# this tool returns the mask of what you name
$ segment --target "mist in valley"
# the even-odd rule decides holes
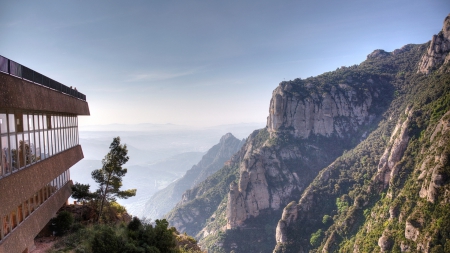
[[[207,150],[219,142],[220,138],[227,133],[231,133],[238,139],[246,138],[252,131],[265,127],[265,123],[241,123],[243,124],[222,125],[210,127],[193,127],[169,124],[140,124],[132,125],[120,124],[85,126],[80,127],[80,144],[83,150],[84,159],[76,164],[71,169],[71,179],[75,182],[91,185],[91,192],[98,188],[91,176],[93,170],[101,168],[103,157],[108,153],[110,144],[114,137],[120,136],[122,144],[126,144],[128,149],[129,161],[124,167],[129,170],[123,180],[123,189],[137,188],[136,196],[128,199],[118,199],[119,203],[127,208],[128,212],[132,215],[140,217],[147,217],[143,211],[144,205],[153,194],[167,186],[172,182],[182,177],[193,165],[198,163]]]

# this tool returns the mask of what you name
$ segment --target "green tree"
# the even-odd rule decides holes
[[[73,217],[72,213],[71,213],[67,211],[62,211],[58,213],[57,217],[53,218],[52,221],[52,227],[58,236],[63,235],[69,230],[72,225],[74,221],[74,217]]]
[[[173,227],[169,228],[169,224],[167,220],[165,219],[160,220],[156,219],[155,222],[154,233],[155,231],[155,246],[163,253],[170,253],[176,246],[176,238],[175,233],[176,229]]]
[[[71,187],[72,191],[72,198],[76,199],[77,201],[81,201],[83,204],[84,206],[85,201],[89,201],[90,200],[96,196],[95,194],[90,192],[89,190],[90,186],[89,184],[82,184],[77,182]]]
[[[92,251],[98,253],[116,253],[121,252],[121,246],[122,242],[120,241],[120,237],[117,236],[114,231],[112,227],[101,225],[101,226],[95,234],[93,238],[91,243],[92,247]]]
[[[323,234],[322,230],[320,229],[314,233],[311,234],[310,243],[313,247],[318,247],[320,244],[322,240]]]
[[[115,137],[110,146],[110,150],[102,161],[102,168],[92,171],[91,175],[95,182],[99,184],[99,188],[97,192],[100,203],[99,215],[99,219],[102,218],[104,205],[119,198],[126,199],[136,195],[136,189],[133,189],[121,191],[120,189],[122,185],[122,178],[127,174],[127,169],[121,167],[130,159],[127,155],[128,152],[126,144],[120,144],[120,137]]]
[[[324,215],[322,221],[322,223],[326,225],[330,223],[332,221],[332,217],[328,215]]]

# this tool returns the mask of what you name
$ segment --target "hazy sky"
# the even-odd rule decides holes
[[[272,92],[281,81],[312,76],[344,66],[361,63],[373,49],[393,50],[409,43],[425,43],[442,28],[443,19],[450,11],[450,1],[446,0],[375,0],[243,1],[86,1],[82,0],[74,1],[22,1],[0,0],[0,54],[67,85],[75,87],[87,96],[92,116],[81,118],[81,125],[120,123],[169,123],[191,125],[213,125],[246,122],[265,122]]]

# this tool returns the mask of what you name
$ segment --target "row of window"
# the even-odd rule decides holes
[[[0,145],[1,149],[0,156],[0,178],[20,169],[75,146],[78,145],[78,126],[77,117],[73,115],[62,115],[35,113],[28,113],[17,111],[0,114]]]
[[[67,170],[41,189],[28,199],[22,203],[14,210],[7,214],[0,214],[0,242],[15,228],[22,222],[31,214],[52,195],[65,185],[70,179],[70,175],[69,170]]]

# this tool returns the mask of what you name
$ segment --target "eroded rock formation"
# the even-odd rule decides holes
[[[295,92],[295,87],[290,82],[282,82],[274,91],[271,99],[267,126],[269,131],[272,135],[280,130],[288,130],[294,137],[307,138],[312,134],[316,135],[329,136],[334,134],[340,137],[344,137],[349,131],[358,129],[358,127],[370,121],[371,117],[369,110],[373,101],[373,96],[378,96],[377,92],[372,93],[367,91],[357,93],[356,89],[346,83],[342,83],[331,87],[330,91],[318,92],[311,92],[305,97],[300,93]],[[307,88],[313,84],[306,84]],[[370,78],[367,82],[373,82]]]
[[[422,198],[426,198],[428,202],[434,203],[438,194],[438,189],[442,187],[445,181],[444,168],[450,163],[449,158],[449,154],[445,151],[445,147],[447,144],[443,138],[439,138],[436,142],[437,137],[448,136],[450,133],[450,110],[442,117],[433,132],[430,138],[431,147],[427,150],[423,150],[422,152],[427,152],[428,156],[424,160],[419,168],[420,176],[419,174],[418,180],[422,181],[422,186],[419,195]]]
[[[343,83],[334,85],[329,85],[329,89],[319,89],[310,83],[299,81],[283,82],[274,90],[270,105],[267,128],[271,138],[276,138],[281,135],[286,135],[293,139],[304,140],[312,136],[333,137],[340,139],[348,138],[363,126],[372,122],[375,117],[370,111],[374,97],[378,97],[381,87],[376,87],[372,79],[363,80],[369,85],[364,89],[353,88],[359,85],[350,78],[346,81],[352,85]],[[243,226],[246,219],[258,216],[261,210],[267,209],[278,210],[296,197],[307,185],[312,178],[309,168],[285,166],[291,161],[295,161],[299,164],[308,163],[312,159],[309,154],[305,158],[297,145],[271,146],[267,141],[264,145],[257,147],[249,145],[239,166],[240,176],[238,185],[231,185],[227,206],[227,229]],[[320,152],[321,147],[310,145],[309,148]],[[297,191],[297,195],[292,193]]]
[[[423,55],[419,64],[418,71],[420,73],[428,74],[434,69],[440,67],[443,63],[446,64],[450,61],[450,15],[448,15],[444,21],[443,27],[441,32],[437,35],[433,36],[429,46],[427,52]]]
[[[397,124],[394,130],[391,135],[389,143],[379,161],[378,168],[377,180],[383,184],[384,188],[388,187],[390,182],[393,177],[397,174],[398,170],[395,166],[401,159],[408,144],[409,138],[407,129],[409,125],[410,119],[412,112],[408,107],[405,111],[406,119],[399,119]]]

